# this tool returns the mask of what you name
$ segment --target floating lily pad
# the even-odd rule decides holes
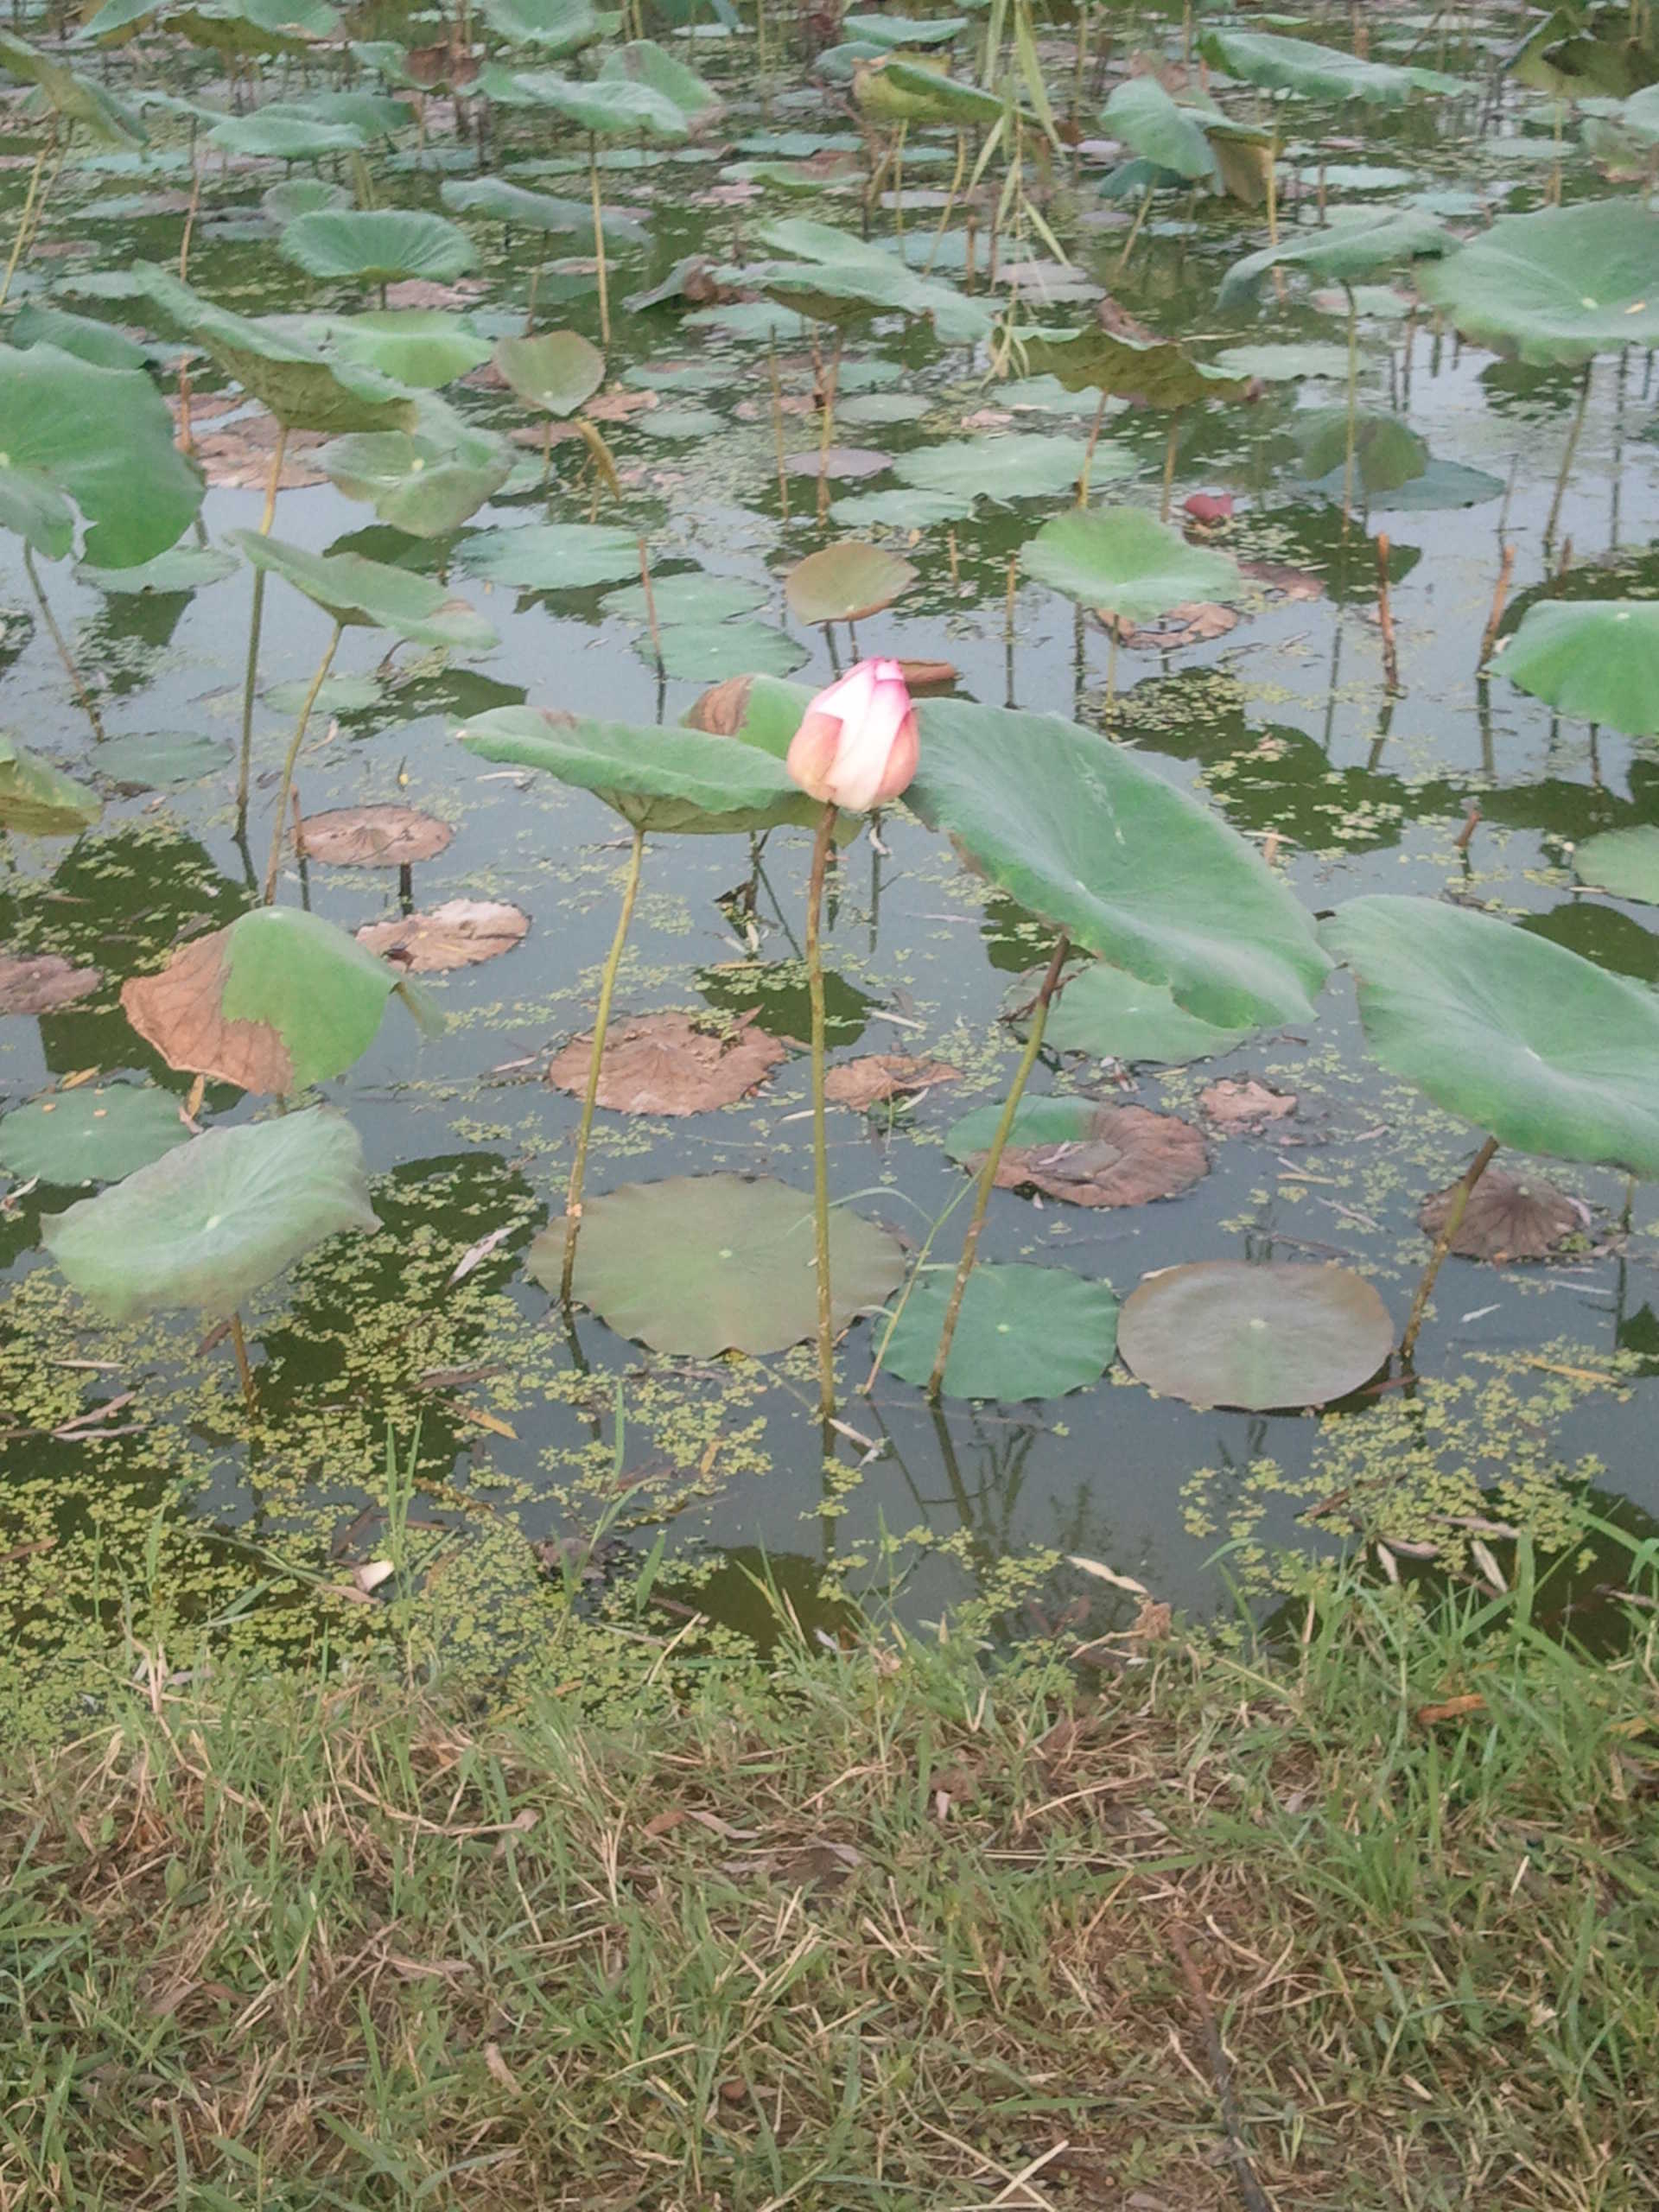
[[[158,789],[198,782],[226,768],[232,756],[231,746],[220,741],[188,733],[161,733],[109,740],[99,748],[92,764],[99,774],[127,789]]]
[[[1517,1177],[1489,1168],[1470,1194],[1449,1249],[1459,1256],[1503,1263],[1544,1259],[1587,1230],[1588,1211],[1539,1175]],[[1460,1179],[1425,1200],[1419,1212],[1419,1225],[1430,1237],[1439,1237],[1454,1196],[1462,1189]]]
[[[1014,433],[971,438],[926,447],[899,457],[893,471],[906,484],[925,493],[938,493],[1006,503],[1028,499],[1053,497],[1076,486],[1085,449],[1081,440],[1062,434]],[[1102,483],[1135,473],[1137,464],[1134,458],[1104,442],[1097,444],[1091,465],[1091,481]]]
[[[817,624],[861,620],[887,607],[914,582],[918,572],[909,562],[885,549],[856,539],[842,541],[804,557],[788,571],[784,584],[790,609],[798,622]]]
[[[362,925],[355,933],[359,944],[397,969],[416,974],[447,972],[489,961],[513,949],[529,931],[529,918],[518,907],[501,902],[458,899],[428,911]]]
[[[1166,987],[1141,981],[1124,970],[1097,961],[1071,974],[1052,1004],[1045,1029],[1045,1047],[1062,1052],[1078,1052],[1128,1065],[1145,1063],[1174,1066],[1230,1052],[1250,1033],[1249,1029],[1217,1027],[1179,1007]],[[1038,978],[1033,975],[1018,995],[1027,1004]]]
[[[1513,683],[1568,715],[1610,726],[1633,736],[1659,735],[1659,603],[1640,600],[1542,601],[1529,607],[1497,664]]]
[[[239,563],[224,550],[211,546],[177,545],[132,568],[103,569],[81,565],[77,573],[79,581],[96,589],[117,594],[185,594],[210,585],[237,573]]]
[[[469,572],[492,582],[523,590],[576,589],[620,582],[638,575],[639,549],[637,534],[615,525],[563,523],[486,531],[463,541],[457,556]]]
[[[476,253],[464,230],[431,212],[385,208],[320,209],[297,217],[285,226],[278,240],[279,251],[314,277],[323,280],[350,280],[381,285],[412,277],[446,284],[476,267]]]
[[[316,1109],[255,1123],[210,1130],[92,1198],[44,1222],[41,1240],[73,1287],[113,1322],[181,1307],[224,1316],[315,1244],[342,1230],[372,1231],[379,1226],[370,1200],[360,1141],[349,1122],[330,1109]]]
[[[103,804],[98,794],[28,751],[5,733],[0,733],[0,831],[37,836],[74,835],[98,821]]]
[[[1429,899],[1375,895],[1349,900],[1323,928],[1325,944],[1354,971],[1368,1047],[1384,1067],[1419,1086],[1438,1106],[1465,1118],[1516,1151],[1619,1166],[1641,1176],[1659,1176],[1659,996],[1535,934],[1477,912]]]
[[[378,706],[386,696],[385,687],[372,677],[354,676],[330,677],[325,682],[313,701],[313,713],[320,717],[345,717],[363,714]],[[269,686],[261,694],[266,704],[277,713],[297,715],[311,691],[311,678],[301,677]]]
[[[1156,1393],[1198,1405],[1262,1411],[1324,1405],[1345,1395],[1370,1379],[1390,1356],[1393,1325],[1377,1293],[1357,1274],[1338,1266],[1213,1261],[1167,1268],[1146,1277],[1126,1301],[1118,1320],[1118,1349],[1133,1374]]]
[[[327,865],[345,867],[404,867],[434,858],[446,849],[454,838],[454,826],[430,814],[404,804],[385,804],[331,810],[306,817],[299,823],[299,841],[306,858]]]
[[[1135,624],[1154,621],[1181,602],[1242,598],[1248,588],[1235,559],[1220,550],[1195,545],[1139,508],[1118,507],[1093,512],[1074,510],[1052,518],[1020,551],[1021,565],[1030,575],[1096,608]]]
[[[1056,1398],[1096,1382],[1115,1356],[1119,1303],[1109,1287],[1055,1268],[982,1262],[969,1278],[943,1379],[943,1389],[953,1396],[1014,1401]],[[951,1287],[950,1271],[925,1274],[912,1287],[887,1341],[883,1366],[900,1379],[920,1386],[928,1382],[937,1354]]]
[[[759,1355],[781,1351],[815,1332],[817,1294],[810,1193],[772,1179],[721,1173],[625,1186],[586,1203],[575,1269],[575,1294],[618,1333],[674,1355],[706,1358],[733,1350]],[[894,1237],[839,1206],[830,1217],[834,1324],[837,1329],[885,1302],[903,1278],[903,1252]],[[530,1271],[545,1287],[556,1288],[563,1262],[563,1227],[556,1223],[531,1244]]]
[[[1220,1079],[1206,1086],[1199,1095],[1198,1106],[1210,1127],[1224,1135],[1258,1133],[1295,1114],[1299,1101],[1294,1094],[1281,1092],[1250,1076]]]
[[[1361,409],[1354,417],[1355,484],[1369,497],[1389,493],[1421,476],[1429,462],[1427,442],[1396,416]],[[1347,467],[1349,416],[1344,406],[1309,410],[1296,418],[1295,429],[1303,473],[1323,490],[1340,498]]]
[[[1418,287],[1429,303],[1446,311],[1463,337],[1534,365],[1578,365],[1601,352],[1659,344],[1659,217],[1627,196],[1503,217],[1437,267],[1421,271]]]
[[[334,925],[298,909],[257,908],[225,928],[188,940],[157,974],[130,979],[122,989],[122,1006],[133,1027],[173,1067],[233,1083],[248,1090],[289,1096],[343,1072],[373,1043],[391,993],[402,989],[397,971]]]
[[[861,530],[874,527],[892,527],[907,531],[938,526],[961,519],[973,512],[973,493],[927,491],[909,487],[900,490],[856,495],[836,500],[830,507],[830,518],[842,527]]]
[[[1573,867],[1580,882],[1619,898],[1659,906],[1659,827],[1644,823],[1625,830],[1604,832],[1583,841],[1573,851]]]
[[[601,1056],[597,1103],[612,1111],[677,1117],[725,1107],[747,1097],[787,1055],[785,1046],[753,1023],[730,1028],[700,1027],[683,1014],[665,1013],[611,1024]],[[551,1061],[546,1078],[554,1087],[582,1096],[588,1081],[592,1038],[586,1035],[573,1039]]]
[[[1230,347],[1217,356],[1215,365],[1235,376],[1270,383],[1313,378],[1337,381],[1346,380],[1349,365],[1346,347],[1333,342],[1306,341],[1247,344]]]
[[[103,976],[97,968],[79,968],[56,954],[19,956],[0,952],[0,1015],[39,1016],[85,998],[102,987]]]
[[[181,1116],[178,1100],[157,1086],[115,1083],[51,1093],[0,1117],[0,1166],[16,1176],[60,1185],[118,1181],[185,1141],[189,1134]]]
[[[1306,1018],[1328,967],[1305,909],[1253,848],[1195,799],[1166,781],[1132,752],[1062,719],[942,699],[920,702],[920,765],[906,800],[925,821],[952,836],[978,869],[1035,916],[1069,931],[1076,944],[1147,981],[1166,985],[1179,1005],[1217,1027],[1242,1027]]]
[[[946,1062],[898,1053],[879,1053],[838,1064],[827,1071],[824,1093],[829,1100],[867,1112],[898,1099],[912,1099],[938,1087],[960,1080],[961,1071]]]
[[[663,627],[659,632],[661,660],[665,675],[709,683],[744,671],[780,677],[789,675],[810,658],[804,646],[788,633],[767,624],[744,621]],[[638,640],[639,650],[651,658],[655,652],[648,639]]]
[[[1054,1198],[1088,1207],[1137,1205],[1179,1194],[1209,1173],[1209,1155],[1200,1132],[1177,1116],[1154,1113],[1135,1105],[1103,1106],[1090,1099],[1065,1096],[1022,1099],[995,1177],[997,1188],[1034,1188]],[[946,1152],[974,1172],[982,1166],[1002,1114],[1000,1104],[978,1109],[956,1122],[945,1135]]]
[[[453,211],[473,213],[539,233],[591,237],[592,213],[588,200],[556,196],[531,190],[494,175],[444,180],[440,190],[443,204]],[[608,245],[636,244],[646,236],[645,226],[636,218],[615,208],[604,208],[601,216],[603,233]]]
[[[696,626],[725,621],[753,613],[771,597],[767,588],[742,579],[693,571],[652,579],[652,601],[659,625],[677,627]],[[602,602],[606,613],[631,621],[646,623],[651,612],[643,585],[636,584],[608,593]]]
[[[206,132],[207,143],[225,153],[246,157],[319,162],[332,155],[362,151],[367,143],[361,131],[349,124],[328,122],[289,113],[272,115],[260,109],[245,115],[228,117]]]

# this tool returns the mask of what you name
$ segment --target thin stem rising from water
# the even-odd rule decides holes
[[[567,1309],[570,1303],[582,1214],[587,1159],[616,978],[637,896],[643,861],[645,830],[634,825],[620,915],[601,982],[583,1103],[566,1202],[566,1228],[560,1295]]]
[[[821,953],[821,918],[824,879],[836,821],[836,808],[827,804],[818,824],[813,849],[807,901],[805,948],[810,1008],[814,1179],[814,1209],[821,1419],[830,1421],[835,1414],[834,1339],[830,1245],[825,1103],[826,1019]]]
[[[274,902],[289,794],[295,769],[316,700],[331,666],[342,636],[342,626],[336,623],[305,698],[283,763],[276,808],[272,840],[263,894],[263,902],[268,906]]]

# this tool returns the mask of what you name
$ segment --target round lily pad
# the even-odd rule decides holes
[[[985,1262],[976,1267],[969,1279],[943,1380],[944,1390],[954,1396],[1007,1400],[1052,1399],[1096,1382],[1114,1357],[1119,1303],[1107,1285],[1086,1281],[1058,1268]],[[924,1275],[912,1288],[887,1341],[883,1365],[901,1379],[922,1386],[931,1378],[952,1284],[952,1271],[941,1270]]]
[[[1633,736],[1659,735],[1659,602],[1599,600],[1543,601],[1529,608],[1518,628],[1504,646],[1497,665],[1510,682],[1567,715],[1610,726]]]
[[[1578,846],[1573,855],[1574,869],[1581,882],[1618,898],[1659,906],[1659,827],[1645,823],[1624,830],[1610,831],[1590,837]]]
[[[796,639],[768,624],[748,621],[731,621],[664,628],[659,631],[661,661],[666,675],[707,683],[747,671],[777,677],[787,676],[808,659],[807,652]],[[654,658],[655,651],[647,639],[639,641],[641,650]]]
[[[734,1350],[757,1355],[776,1351],[812,1336],[817,1323],[811,1193],[774,1180],[719,1173],[625,1186],[586,1204],[576,1263],[575,1293],[618,1333],[669,1353],[705,1358]],[[836,1329],[885,1302],[903,1278],[903,1253],[895,1238],[859,1217],[837,1207],[830,1218],[833,1310]],[[531,1273],[545,1287],[556,1289],[563,1260],[563,1225],[556,1222],[534,1241],[528,1258]]]
[[[1182,602],[1237,599],[1244,595],[1246,584],[1233,557],[1213,549],[1197,547],[1141,509],[1119,507],[1095,512],[1075,510],[1053,518],[1021,550],[1021,565],[1028,575],[1076,599],[1131,623],[1153,622]]]
[[[1030,433],[976,437],[923,448],[899,458],[893,472],[906,485],[920,490],[1005,502],[1058,495],[1075,485],[1084,462],[1084,442],[1069,435]],[[1135,458],[1103,443],[1097,444],[1091,464],[1091,480],[1097,484],[1135,473]]]
[[[632,531],[611,524],[551,524],[485,531],[464,541],[458,551],[461,563],[472,573],[492,582],[524,590],[574,589],[620,582],[639,575],[639,540]]]
[[[110,740],[99,747],[92,764],[99,774],[128,789],[156,789],[197,782],[226,768],[232,758],[232,747],[219,741],[190,733],[156,733]]]
[[[104,979],[97,968],[78,969],[58,954],[13,956],[0,950],[0,1015],[38,1016],[81,999],[99,989]]]
[[[696,570],[652,578],[652,601],[659,626],[691,627],[723,621],[751,613],[766,603],[770,594],[766,588],[742,579]],[[643,584],[635,584],[608,593],[602,602],[606,613],[636,622],[649,622],[651,612]]]
[[[347,867],[405,866],[433,858],[446,849],[454,837],[454,826],[421,810],[400,803],[334,809],[304,817],[299,823],[299,840],[305,856],[328,865]]]
[[[1393,1340],[1392,1322],[1378,1294],[1358,1274],[1338,1266],[1213,1261],[1166,1268],[1144,1279],[1123,1306],[1118,1325],[1118,1349],[1132,1372],[1156,1393],[1203,1407],[1239,1408],[1255,1411],[1324,1405],[1361,1386],[1389,1359]]]
[[[513,949],[528,932],[529,917],[512,904],[463,899],[450,900],[432,910],[362,925],[355,933],[358,942],[398,969],[415,974],[449,972],[459,968],[482,963]]]
[[[887,607],[915,580],[918,572],[911,563],[896,554],[869,543],[849,538],[805,556],[789,571],[784,583],[791,612],[800,623],[817,624],[861,620]]]
[[[60,1185],[117,1181],[157,1159],[188,1137],[175,1097],[156,1085],[116,1083],[53,1093],[34,1100],[0,1118],[0,1166],[16,1176]]]

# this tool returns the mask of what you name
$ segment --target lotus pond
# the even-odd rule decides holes
[[[397,1636],[434,1666],[586,1680],[598,1637],[763,1634],[778,1592],[825,1635],[869,1604],[1001,1633],[1065,1618],[1110,1632],[1144,1601],[1272,1609],[1337,1549],[1367,1546],[1376,1573],[1503,1584],[1523,1532],[1584,1630],[1654,1536],[1659,1338],[1659,628],[1652,346],[1659,336],[1654,35],[1644,8],[1332,11],[1266,32],[1227,9],[990,8],[923,19],[499,1],[460,15],[110,3],[73,30],[23,15],[0,48],[0,206],[9,258],[0,343],[0,1571],[20,1712],[64,1710],[144,1653],[177,1668],[228,1642],[310,1656]],[[825,821],[781,760],[810,694],[866,657],[904,663],[920,719],[920,772],[900,804]],[[821,1419],[807,891],[820,827],[834,1418]],[[984,1224],[947,1361],[940,1336],[981,1196]],[[580,1237],[567,1268],[566,1206],[580,1148]],[[1451,1255],[1413,1314],[1437,1234]]]

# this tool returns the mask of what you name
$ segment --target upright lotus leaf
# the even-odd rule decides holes
[[[785,575],[785,589],[789,608],[799,623],[817,624],[861,620],[887,607],[914,582],[918,572],[911,563],[890,550],[864,541],[848,539],[826,547],[797,563]]]
[[[765,226],[760,235],[763,248],[779,257],[763,264],[753,276],[769,297],[803,314],[834,322],[849,314],[899,313],[913,319],[930,319],[940,338],[954,342],[974,344],[988,337],[994,320],[990,307],[937,278],[924,277],[885,247],[807,219],[786,219]]]
[[[1659,603],[1649,601],[1541,601],[1529,608],[1516,631],[1503,647],[1497,665],[1511,683],[1571,717],[1603,724],[1633,736],[1659,736]]]
[[[194,0],[194,4],[168,13],[167,29],[180,33],[193,45],[226,54],[302,55],[315,44],[337,38],[341,26],[339,14],[323,0]]]
[[[1645,823],[1625,829],[1600,833],[1577,843],[1573,855],[1573,867],[1580,882],[1618,898],[1659,906],[1659,826]]]
[[[69,124],[86,130],[99,144],[123,150],[137,150],[148,144],[148,134],[139,118],[97,84],[10,33],[0,31],[0,68],[22,83],[34,84],[49,105]]]
[[[96,822],[103,804],[97,794],[20,747],[10,734],[0,730],[0,834],[9,831],[35,836],[74,835]]]
[[[268,103],[261,113],[289,112],[332,124],[341,124],[358,130],[365,139],[388,138],[416,119],[411,105],[383,94],[359,89],[314,91],[278,108]]]
[[[363,151],[369,142],[354,125],[287,112],[273,114],[267,107],[245,115],[227,117],[207,133],[207,141],[219,150],[237,156],[296,161],[319,161],[335,155]]]
[[[1354,971],[1368,1047],[1384,1067],[1419,1086],[1433,1102],[1518,1151],[1618,1166],[1646,1178],[1659,1175],[1659,996],[1530,931],[1442,901],[1372,895],[1347,901],[1323,927],[1325,945]]]
[[[617,80],[644,86],[662,95],[681,111],[693,130],[709,120],[722,104],[720,94],[694,70],[652,41],[642,38],[607,50],[598,73],[600,82]]]
[[[1094,962],[1069,976],[1052,1004],[1045,1031],[1044,1047],[1059,1052],[1078,1052],[1128,1065],[1139,1063],[1178,1065],[1231,1052],[1249,1033],[1246,1029],[1219,1027],[1202,1020],[1177,1005],[1167,987],[1148,983],[1104,963]],[[1018,995],[1027,1003],[1036,985],[1033,979]]]
[[[817,1316],[811,1194],[772,1179],[721,1173],[622,1186],[586,1204],[574,1293],[618,1333],[671,1354],[705,1359],[734,1350],[755,1356],[781,1351],[812,1334]],[[836,1330],[885,1302],[903,1277],[903,1252],[896,1238],[838,1206],[830,1218],[832,1319]],[[557,1283],[564,1245],[562,1223],[538,1236],[528,1256],[531,1273],[550,1289]]]
[[[683,143],[691,135],[686,114],[673,100],[648,85],[618,78],[588,80],[568,79],[550,71],[512,72],[491,64],[480,73],[480,86],[493,99],[505,105],[539,106],[563,116],[593,137],[630,137],[671,144]]]
[[[224,580],[238,572],[240,565],[236,557],[213,545],[180,544],[130,568],[101,569],[82,563],[76,570],[78,581],[101,592],[120,595],[186,594]],[[100,747],[99,766],[104,766],[105,753]]]
[[[440,187],[442,202],[454,213],[480,215],[547,235],[580,235],[590,232],[592,218],[590,202],[530,190],[496,175],[445,180]],[[648,233],[640,219],[617,209],[602,210],[602,231],[607,242],[625,244],[640,243]]]
[[[441,586],[428,577],[354,554],[320,555],[245,529],[227,534],[256,568],[278,574],[331,614],[342,626],[384,626],[405,639],[480,653],[492,650],[499,639],[467,601],[448,596]]]
[[[920,703],[920,768],[905,797],[927,823],[950,835],[973,866],[1033,915],[1066,931],[1074,943],[1147,982],[1166,984],[1178,1004],[1219,1027],[1243,1028],[1306,1017],[1330,965],[1303,907],[1251,846],[1201,804],[1155,773],[1139,755],[1062,718],[940,699]]]
[[[1223,308],[1254,299],[1262,277],[1274,267],[1300,267],[1329,281],[1351,284],[1382,271],[1453,252],[1458,240],[1427,210],[1334,206],[1328,210],[1326,226],[1294,233],[1236,262],[1224,275],[1218,296]]]
[[[115,1323],[181,1307],[222,1318],[323,1239],[346,1230],[371,1232],[380,1225],[372,1206],[360,1140],[350,1123],[333,1110],[319,1108],[257,1122],[209,1130],[97,1195],[44,1220],[41,1240],[73,1288]]]
[[[116,569],[143,563],[172,545],[199,510],[204,489],[200,471],[176,449],[171,416],[154,385],[143,371],[100,367],[49,344],[21,351],[0,344],[0,526],[17,531],[36,550],[54,560],[69,553],[74,539],[73,505],[87,524],[81,556],[93,565]]]
[[[1357,409],[1352,416],[1356,480],[1370,497],[1395,491],[1422,477],[1430,462],[1427,442],[1396,415]],[[1340,498],[1345,477],[1350,417],[1346,408],[1332,407],[1300,411],[1292,421],[1304,476]]]
[[[569,416],[599,389],[605,374],[605,355],[580,333],[567,329],[498,340],[493,357],[496,368],[516,396],[527,404],[562,418]]]
[[[969,27],[967,16],[950,16],[928,19],[893,15],[860,14],[842,18],[841,33],[849,40],[865,41],[889,48],[922,48],[949,44]]]
[[[545,60],[563,59],[598,42],[603,35],[602,27],[588,0],[480,0],[480,10],[486,22],[508,45],[534,47]]]
[[[365,312],[355,315],[320,318],[316,327],[333,352],[341,359],[377,372],[404,385],[432,391],[468,373],[491,358],[492,340],[480,334],[465,315],[444,310],[405,309]]]
[[[1021,566],[1033,577],[1128,624],[1150,623],[1186,601],[1237,600],[1249,588],[1236,560],[1215,549],[1195,546],[1141,509],[1118,507],[1094,512],[1074,510],[1051,519],[1020,550]]]
[[[1502,217],[1440,265],[1421,272],[1418,287],[1430,304],[1443,308],[1464,338],[1534,365],[1580,364],[1605,351],[1659,344],[1659,214],[1628,196]]]
[[[1307,41],[1267,33],[1230,29],[1218,26],[1204,30],[1197,42],[1199,53],[1213,66],[1252,85],[1316,99],[1389,106],[1403,105],[1414,92],[1455,94],[1469,89],[1463,80],[1440,72],[1415,67],[1375,62]]]
[[[107,288],[113,297],[137,292],[169,317],[209,354],[217,365],[285,427],[331,434],[415,429],[416,415],[414,396],[372,370],[328,359],[269,320],[248,318],[213,304],[158,265],[138,263]]]
[[[1086,1281],[1061,1268],[987,1262],[976,1268],[968,1281],[942,1384],[947,1395],[1014,1401],[1058,1397],[1097,1382],[1114,1357],[1119,1303],[1107,1285]],[[887,1371],[918,1386],[927,1383],[936,1356],[950,1290],[950,1274],[931,1272],[913,1283],[886,1343],[882,1363]]]
[[[1218,183],[1217,163],[1203,124],[1204,111],[1177,104],[1154,76],[1141,73],[1118,85],[1107,102],[1103,120],[1108,131],[1130,147],[1135,153],[1179,179]],[[1217,112],[1208,102],[1205,105],[1211,114]]]
[[[1125,1303],[1118,1320],[1118,1348],[1129,1370],[1154,1392],[1206,1408],[1219,1406],[1259,1411],[1325,1405],[1359,1388],[1383,1365],[1392,1348],[1393,1325],[1377,1293],[1355,1271],[1328,1264],[1213,1261],[1164,1268],[1145,1278]]]
[[[400,432],[354,434],[332,442],[317,458],[328,476],[347,496],[369,500],[381,519],[417,537],[438,537],[454,530],[507,481],[514,465],[514,452],[505,439],[472,426],[440,400],[423,401],[420,432],[413,435]]]
[[[122,990],[122,1006],[133,1027],[173,1067],[238,1084],[250,1091],[289,1096],[338,1076],[361,1057],[378,1034],[389,996],[397,991],[417,1016],[425,1020],[425,1001],[413,996],[400,973],[338,926],[298,908],[257,907],[225,928],[187,940],[158,973],[130,979]]]
[[[855,66],[853,87],[860,105],[895,120],[943,124],[962,129],[995,127],[1002,118],[1005,103],[1000,94],[944,73],[943,64],[921,60],[901,53],[882,53]]]
[[[14,1175],[61,1186],[118,1180],[149,1164],[187,1140],[188,1134],[178,1099],[156,1085],[113,1082],[48,1093],[0,1117],[0,1166]]]
[[[1029,334],[1025,341],[1026,359],[1031,375],[1052,374],[1069,392],[1096,391],[1154,408],[1179,409],[1205,401],[1240,398],[1249,388],[1248,380],[1195,362],[1179,342],[1163,340],[1143,341],[1116,336],[1095,324],[1069,337],[1055,337],[1045,333]]]
[[[45,342],[100,367],[148,371],[150,358],[145,347],[108,322],[70,313],[57,308],[29,302],[14,316],[9,334],[10,343],[22,349]]]
[[[447,283],[476,267],[476,251],[467,234],[448,219],[423,210],[323,209],[295,218],[283,231],[277,244],[283,256],[316,278],[383,284],[411,277]]]
[[[823,808],[799,790],[777,755],[760,746],[683,728],[628,725],[560,715],[525,706],[497,708],[471,719],[457,734],[467,750],[485,759],[534,768],[597,796],[631,824],[649,833],[715,834],[765,829],[785,822],[816,824]]]

